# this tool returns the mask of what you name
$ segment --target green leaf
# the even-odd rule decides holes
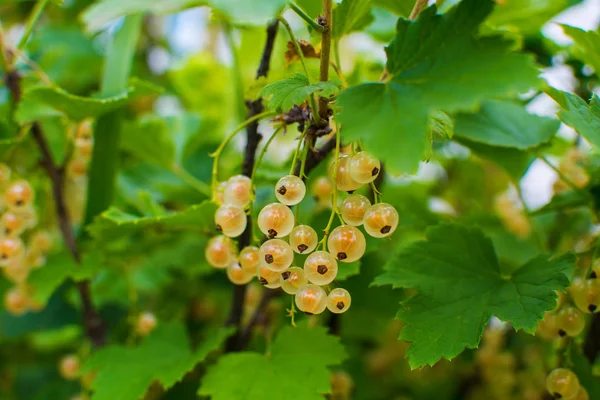
[[[592,199],[590,195],[585,195],[588,193],[584,191],[567,190],[569,191],[560,192],[554,195],[549,203],[538,209],[533,212],[534,215],[542,214],[561,210],[563,211],[589,205]]]
[[[373,22],[373,17],[370,12],[370,4],[371,0],[343,0],[333,12],[333,18],[334,22],[332,36],[338,38],[351,32],[361,30]]]
[[[514,148],[524,150],[538,146],[549,141],[555,135],[561,123],[555,119],[529,114],[522,105],[507,101],[485,101],[477,114],[457,114],[455,124],[455,132],[457,136],[492,146]]]
[[[560,106],[562,110],[558,114],[560,120],[574,129],[585,138],[593,145],[600,149],[600,98],[595,94],[593,94],[589,104],[585,102],[582,98],[575,94],[561,91],[550,87],[547,92]]]
[[[64,115],[75,121],[90,117],[95,118],[120,108],[139,97],[159,93],[161,89],[137,79],[132,79],[128,89],[117,95],[106,97],[84,97],[71,94],[57,87],[37,86],[26,91],[16,113],[16,119],[21,124],[41,118],[51,116]]]
[[[159,15],[171,14],[188,8],[208,5],[212,5],[215,10],[225,17],[237,23],[253,25],[263,25],[278,14],[286,4],[286,0],[256,0],[252,1],[226,0],[125,0],[103,0],[92,5],[81,14],[82,21],[89,31],[96,31],[102,28],[110,21],[123,16],[149,13]]]
[[[341,109],[339,119],[344,127],[344,135],[350,140],[362,139],[366,148],[384,160],[393,173],[414,172],[427,150],[428,144],[426,132],[429,115],[438,109],[447,112],[472,110],[486,99],[512,95],[529,89],[539,84],[538,72],[531,56],[511,52],[512,43],[499,36],[477,37],[477,29],[494,7],[491,0],[465,0],[445,15],[436,15],[435,6],[424,10],[417,21],[398,20],[396,37],[386,49],[388,57],[387,68],[392,80],[387,83],[369,83],[351,87],[339,94],[337,103]]]
[[[575,41],[573,52],[574,55],[583,62],[591,66],[598,76],[600,73],[600,34],[595,31],[587,31],[574,27],[566,25],[561,25],[563,31]]]
[[[338,92],[341,87],[341,82],[337,80],[332,80],[325,82],[318,82],[314,84],[310,84],[308,79],[304,74],[296,73],[288,78],[273,83],[266,86],[260,90],[259,95],[261,97],[269,98],[269,107],[277,110],[281,110],[285,111],[290,109],[295,105],[299,105],[305,101],[311,94],[318,92],[321,96],[328,97]]]
[[[66,281],[70,279],[76,282],[91,278],[99,269],[99,261],[95,254],[86,254],[81,264],[75,263],[71,255],[67,252],[63,252],[58,254],[50,256],[45,265],[32,271],[27,282],[33,287],[35,299],[42,305],[46,305],[52,294]]]
[[[347,355],[337,336],[328,335],[326,329],[322,327],[311,328],[286,326],[280,330],[272,345],[268,355],[251,352],[232,353],[222,356],[214,366],[210,367],[202,381],[198,394],[210,397],[214,400],[262,400],[266,398],[283,399],[322,400],[325,393],[330,393],[331,389],[327,367],[340,364]]]
[[[498,2],[488,21],[493,26],[509,27],[517,30],[524,34],[534,34],[539,32],[543,25],[553,17],[569,7],[581,2],[581,0],[506,0]]]
[[[154,217],[142,217],[124,212],[114,207],[109,209],[96,218],[92,224],[88,227],[88,231],[93,238],[99,241],[108,240],[129,235],[136,231],[161,227],[165,228],[188,229],[198,230],[208,232],[214,232],[214,213],[217,209],[217,205],[209,201],[205,201],[197,205],[194,205],[182,211]]]
[[[397,15],[404,17],[408,17],[410,14],[415,3],[415,1],[411,0],[372,0],[371,2],[373,6],[381,7]]]
[[[175,161],[175,148],[165,120],[159,117],[146,117],[125,125],[124,130],[126,134],[122,136],[120,144],[122,149],[134,155],[140,159],[170,169]]]
[[[446,139],[452,139],[454,135],[454,121],[445,113],[438,110],[431,113],[428,123],[428,129],[432,134],[436,134]]]
[[[458,138],[458,142],[472,150],[477,156],[495,163],[507,172],[515,181],[519,181],[521,177],[525,174],[532,163],[536,159],[533,155],[527,152],[511,148],[491,146],[476,142],[471,141],[466,139]]]
[[[545,255],[540,255],[513,271],[504,271],[499,263],[490,239],[478,228],[468,228],[460,225],[444,224],[429,229],[426,235],[428,240],[415,243],[401,250],[385,265],[386,272],[375,279],[373,285],[391,285],[396,288],[410,288],[417,291],[417,295],[401,303],[397,317],[406,324],[400,335],[401,339],[412,343],[407,353],[412,368],[428,364],[432,365],[442,358],[452,359],[466,348],[475,348],[479,343],[484,327],[492,315],[510,322],[515,329],[533,333],[543,314],[556,306],[557,290],[565,290],[569,283],[567,273],[572,267],[575,258],[570,254],[550,261]]]
[[[152,383],[156,381],[166,390],[182,379],[185,374],[206,358],[209,353],[218,349],[231,333],[232,329],[223,329],[206,336],[198,348],[194,351],[190,351],[190,343],[183,325],[179,323],[160,324],[138,347],[110,346],[97,351],[91,357],[84,365],[85,371],[94,371],[98,373],[92,385],[94,392],[92,400],[132,400],[142,398]]]

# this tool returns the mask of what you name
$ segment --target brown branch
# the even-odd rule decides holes
[[[64,176],[62,168],[57,167],[40,125],[38,122],[34,122],[31,129],[32,135],[40,150],[42,157],[41,163],[52,183],[52,190],[60,229],[65,243],[75,262],[79,264],[81,260],[64,197]],[[105,344],[106,328],[92,301],[89,285],[89,281],[84,281],[77,284],[78,289],[82,303],[82,312],[83,322],[87,335],[96,348]],[[17,70],[10,70],[5,75],[5,83],[10,92],[15,105],[21,100],[22,93],[20,84],[21,77]]]
[[[253,314],[249,322],[240,333],[237,344],[239,349],[245,348],[249,342],[251,338],[254,328],[265,319],[267,306],[271,300],[281,295],[282,292],[279,290],[270,289],[266,289],[263,293],[262,297]]]
[[[227,326],[235,326],[237,329],[237,333],[229,338],[224,349],[228,352],[238,351],[243,348],[239,346],[240,340],[240,329],[243,312],[243,308],[246,291],[246,285],[234,285],[232,289],[232,301],[230,311],[226,323]],[[255,162],[256,152],[257,148],[262,136],[258,131],[258,121],[248,124],[247,131],[247,143],[242,168],[242,174],[246,176],[251,177]],[[260,63],[257,71],[256,78],[266,77],[269,70],[271,57],[278,28],[278,22],[276,19],[267,26],[267,36]],[[246,228],[240,237],[238,245],[239,251],[251,243],[252,233],[252,222],[249,215]],[[264,108],[260,98],[253,101],[247,101],[248,111],[248,119],[262,112]]]
[[[412,10],[409,16],[410,21],[411,20],[415,20],[418,16],[422,10],[426,8],[428,4],[428,0],[416,0],[416,1]]]
[[[322,39],[320,61],[320,81],[328,81],[330,60],[331,40],[333,23],[332,0],[322,0],[323,15],[319,17],[319,25],[323,26],[325,29],[322,35]],[[319,116],[325,121],[329,121],[328,102],[326,98],[321,97],[319,100],[318,109]]]

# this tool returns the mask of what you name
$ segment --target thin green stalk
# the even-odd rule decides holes
[[[199,180],[192,175],[181,166],[178,164],[173,164],[170,169],[172,173],[173,173],[185,182],[190,186],[206,196],[211,196],[211,186]]]
[[[416,0],[416,1],[409,17],[410,20],[415,20],[418,16],[422,10],[426,8],[428,4],[428,0]]]
[[[309,142],[305,136],[304,142],[304,146],[302,156],[300,171],[299,177],[304,180],[305,174],[305,170],[306,162],[308,154],[309,146],[310,148]]]
[[[374,182],[370,182],[370,187],[373,193],[374,203],[376,204],[380,202],[380,193],[376,187]]]
[[[289,175],[293,175],[297,161],[301,146],[305,138],[307,131],[308,127],[306,127],[299,139],[298,142],[292,161],[290,170]],[[301,174],[300,177],[302,176]]]
[[[293,44],[301,62],[303,68],[308,80],[310,85],[312,81],[306,65],[304,55],[289,23],[282,17],[278,17],[279,20],[287,31],[291,41]],[[315,122],[318,126],[323,122],[318,112],[317,104],[315,98],[312,93],[309,97],[309,102]]]
[[[323,10],[322,15],[324,18],[326,24],[327,30],[322,33],[322,40],[320,58],[320,81],[324,82],[328,81],[331,51],[331,47],[333,23],[333,4],[332,0],[322,0],[322,6]],[[318,115],[326,119],[328,112],[328,105],[326,99],[320,97],[319,102]]]
[[[340,133],[341,127],[337,127],[335,135],[336,135],[336,145],[334,157],[335,158],[333,172],[333,181],[334,189],[332,195],[332,209],[328,223],[324,231],[324,235],[320,243],[321,243],[324,251],[326,246],[327,239],[331,230],[331,227],[336,214],[338,214],[337,205],[337,176],[338,172],[339,158],[341,142],[341,135]]]
[[[220,155],[223,150],[226,146],[233,138],[238,133],[248,126],[250,124],[261,119],[277,115],[277,112],[270,111],[261,113],[249,118],[239,125],[228,135],[224,139],[216,150],[210,156],[214,158],[213,162],[212,173],[212,182],[211,186],[212,192],[212,197],[214,201],[216,199],[218,175],[218,164]]]
[[[246,109],[244,101],[244,86],[242,74],[241,74],[239,54],[236,47],[231,26],[227,22],[223,26],[224,34],[232,55],[232,59],[233,63],[232,68],[233,78],[235,90],[235,99],[238,121],[243,121],[246,116]]]
[[[18,50],[23,50],[27,43],[32,32],[33,28],[35,24],[39,18],[43,10],[49,1],[50,0],[39,0],[34,7],[26,22],[25,30],[17,47]]]
[[[289,2],[289,5],[292,10],[299,16],[304,20],[316,31],[320,33],[325,32],[326,28],[320,25],[300,8],[300,7],[293,2]]]
[[[264,146],[256,160],[251,176],[251,181],[254,182],[254,179],[256,172],[261,164],[263,158],[271,143],[275,138],[279,132],[284,128],[282,127],[281,127],[276,130],[275,131],[267,141]]]

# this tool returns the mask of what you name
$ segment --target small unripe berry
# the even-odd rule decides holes
[[[298,267],[291,267],[285,271],[281,273],[281,286],[284,291],[289,294],[296,294],[300,288],[308,283],[308,282],[305,276],[304,270]]]
[[[224,236],[217,236],[210,239],[207,244],[205,251],[205,257],[210,265],[216,268],[225,268],[233,262],[234,258],[234,252],[233,245],[230,239]]]
[[[585,313],[595,313],[600,311],[600,279],[590,279],[582,280],[578,279],[570,286],[569,291],[575,304],[579,309]]]
[[[356,261],[362,257],[366,249],[366,241],[364,236],[360,230],[354,226],[344,225],[335,228],[329,236],[327,241],[328,251],[339,261],[348,263]]]
[[[379,174],[381,168],[380,161],[372,155],[366,151],[362,151],[351,156],[349,171],[352,178],[355,181],[362,184],[366,184],[374,181]]]
[[[81,368],[79,357],[76,355],[72,354],[64,357],[60,360],[59,367],[59,372],[62,377],[67,380],[74,380],[79,377],[80,371],[80,366]]]
[[[19,287],[13,287],[7,291],[4,295],[4,307],[8,313],[16,316],[20,316],[29,310],[30,304],[30,299],[28,295],[25,290]]]
[[[330,292],[328,296],[327,307],[332,313],[340,314],[346,312],[349,308],[351,304],[351,298],[350,294],[346,289],[340,288],[335,288]]]
[[[280,202],[289,206],[300,203],[305,196],[306,190],[304,182],[298,177],[294,175],[287,175],[280,179],[275,186],[275,195]]]
[[[367,233],[373,237],[380,238],[390,236],[397,228],[399,220],[398,214],[395,208],[389,204],[385,203],[378,203],[368,208],[364,217],[364,227]]]
[[[277,288],[281,286],[281,273],[272,270],[262,265],[259,268],[258,275],[259,283],[263,286],[267,288],[273,289]]]
[[[579,393],[580,384],[576,375],[570,370],[563,368],[556,368],[546,377],[546,387],[549,393],[557,399],[563,398],[564,399],[571,399]]]
[[[287,236],[292,230],[294,226],[294,216],[291,210],[285,205],[278,203],[271,203],[263,208],[260,212],[257,220],[259,229],[269,238],[279,238]]]
[[[316,231],[311,227],[307,225],[299,225],[294,227],[291,233],[289,238],[290,244],[292,248],[296,253],[303,254],[307,254],[312,252],[316,247],[318,243],[318,239]]]
[[[252,246],[247,246],[239,253],[239,261],[241,268],[250,273],[255,274],[258,268],[259,264],[259,248]]]
[[[7,237],[0,240],[0,266],[6,266],[12,261],[24,255],[25,248],[20,238],[13,238]]]
[[[1,216],[0,222],[1,232],[4,236],[11,237],[18,237],[26,229],[27,225],[23,215],[14,212],[8,211]]]
[[[281,239],[271,239],[262,244],[259,250],[259,259],[260,265],[276,272],[282,272],[291,266],[293,259],[293,251],[290,245]]]
[[[338,159],[337,178],[336,180],[337,184],[337,189],[341,191],[351,192],[361,187],[363,185],[360,183],[355,181],[352,177],[350,173],[350,157],[346,156],[342,156]],[[335,162],[331,165],[331,170],[330,174],[332,178],[334,178],[335,168]]]
[[[346,224],[354,226],[359,226],[363,224],[364,216],[368,208],[371,207],[371,202],[365,196],[358,194],[352,194],[345,199],[342,203],[340,207],[340,211],[344,220]]]
[[[216,211],[214,220],[216,225],[217,231],[221,232],[224,235],[232,238],[241,235],[246,228],[247,224],[247,217],[243,209],[237,206],[229,204],[224,204]]]
[[[153,329],[157,326],[157,320],[154,314],[150,312],[144,312],[139,315],[136,325],[136,329],[137,333],[141,336],[146,336],[150,334]]]
[[[235,205],[241,208],[245,208],[251,202],[253,193],[252,186],[252,182],[249,177],[242,175],[237,175],[230,178],[227,182],[225,186],[223,195],[224,203]]]
[[[327,301],[327,295],[323,288],[312,284],[308,284],[299,289],[295,296],[295,303],[299,310],[308,314],[320,314],[325,310]]]
[[[239,263],[240,262],[235,262],[228,266],[226,272],[229,279],[233,284],[240,285],[244,285],[250,282],[254,276],[254,274],[243,269]]]
[[[559,336],[568,336],[573,337],[577,336],[582,333],[585,327],[585,319],[583,314],[576,307],[570,306],[564,306],[557,312],[556,316],[556,320]]]
[[[18,211],[19,210],[32,205],[34,198],[34,191],[30,184],[24,180],[20,180],[14,182],[8,186],[5,192],[5,198],[6,204],[10,209]]]
[[[326,285],[332,282],[337,275],[338,267],[336,260],[330,253],[323,251],[316,251],[308,256],[304,264],[304,270],[306,278],[312,283],[316,285]]]

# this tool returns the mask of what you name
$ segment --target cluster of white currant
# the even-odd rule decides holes
[[[4,294],[4,306],[7,311],[15,315],[20,315],[31,309],[37,309],[39,305],[31,297],[31,290],[25,282],[31,270],[44,265],[46,256],[52,245],[51,237],[47,232],[38,231],[28,235],[28,242],[27,247],[24,242],[26,231],[37,226],[37,217],[33,204],[35,193],[30,183],[23,179],[11,180],[12,171],[6,164],[0,164],[0,190],[3,194],[0,210],[3,214],[0,218],[0,268],[5,278],[15,285]]]
[[[74,130],[73,139],[73,152],[66,166],[65,193],[65,197],[70,218],[73,223],[80,223],[83,215],[86,201],[88,178],[88,169],[93,150],[94,142],[92,132],[92,123],[89,119],[76,125]]]
[[[302,179],[294,175],[286,175],[278,181],[274,189],[278,203],[270,203],[260,211],[257,221],[258,227],[268,239],[260,246],[246,246],[237,256],[231,239],[241,235],[247,227],[248,219],[245,210],[250,206],[253,196],[252,181],[246,176],[233,176],[222,187],[222,192],[217,198],[222,203],[215,214],[216,229],[223,235],[212,238],[208,243],[205,254],[208,262],[216,268],[226,268],[229,279],[235,284],[246,284],[256,275],[262,285],[272,289],[281,287],[286,293],[295,295],[295,303],[300,310],[309,314],[320,314],[327,308],[334,313],[344,313],[351,305],[351,295],[346,289],[338,288],[325,292],[338,275],[338,262],[351,263],[361,258],[366,251],[366,239],[357,226],[363,225],[366,232],[373,237],[380,238],[392,235],[398,224],[398,214],[394,207],[385,203],[372,204],[366,197],[358,194],[351,194],[343,201],[338,210],[337,204],[333,204],[332,217],[321,242],[314,228],[307,225],[297,225],[290,207],[298,205],[305,197],[306,188]],[[363,185],[373,183],[380,171],[380,162],[369,153],[362,151],[352,155],[341,155],[332,166],[331,174],[337,183],[337,190],[352,192]],[[308,255],[302,268],[294,266],[294,252],[300,255]],[[338,213],[344,223],[329,232],[334,213]],[[320,181],[321,191],[326,190],[326,182]],[[322,245],[322,250],[317,250],[318,245]]]

